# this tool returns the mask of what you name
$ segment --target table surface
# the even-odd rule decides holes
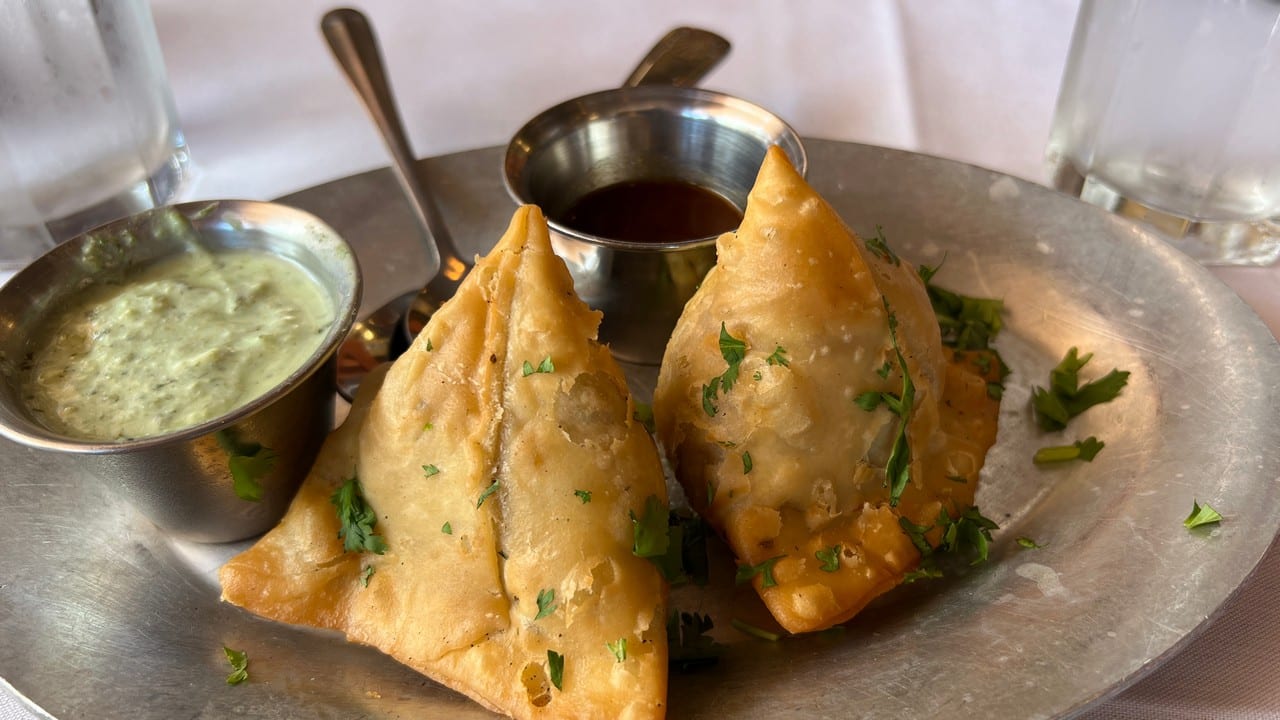
[[[619,84],[653,41],[673,26],[688,24],[712,29],[733,41],[732,55],[703,83],[770,107],[806,136],[885,145],[964,161],[1044,183],[1043,151],[1076,10],[1074,0],[978,0],[946,4],[930,0],[812,0],[800,4],[771,0],[651,0],[645,3],[577,3],[567,0],[420,3],[409,0],[376,0],[364,8],[377,30],[414,150],[421,157],[505,143],[520,125],[539,110],[573,96]],[[331,5],[313,0],[226,0],[215,4],[152,0],[153,11],[194,169],[183,198],[270,198],[389,163],[384,147],[328,54],[318,30],[319,18]],[[1082,718],[1280,718],[1280,669],[1273,652],[1280,642],[1280,549],[1274,548],[1205,631],[1142,680],[1082,714]],[[1280,268],[1229,268],[1214,271],[1280,335]],[[0,720],[32,717],[15,699],[0,689]]]

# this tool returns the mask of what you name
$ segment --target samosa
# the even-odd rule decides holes
[[[685,308],[665,351],[653,406],[660,440],[692,506],[724,537],[738,558],[740,579],[751,581],[777,621],[790,632],[816,631],[850,619],[872,599],[898,585],[949,526],[970,511],[985,453],[995,439],[998,402],[987,395],[987,380],[968,364],[951,361],[924,285],[914,268],[896,255],[882,236],[861,240],[791,166],[777,147],[769,150],[749,198],[741,228],[717,239],[718,262]]]
[[[345,425],[334,433],[280,525],[220,570],[224,599],[270,619],[343,631],[351,641],[368,644],[494,710],[518,718],[658,718],[666,711],[665,583],[653,563],[634,554],[634,518],[667,502],[659,456],[650,436],[633,417],[634,406],[621,371],[595,336],[600,317],[576,298],[566,266],[552,253],[545,221],[536,207],[519,208],[506,233],[390,369],[375,398],[359,397]]]

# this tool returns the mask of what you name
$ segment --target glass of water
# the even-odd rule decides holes
[[[1205,264],[1270,264],[1280,258],[1280,1],[1264,0],[1082,0],[1046,154],[1054,187],[1157,228],[1177,247]]]
[[[98,224],[167,202],[176,195],[186,171],[187,151],[179,126],[147,0],[0,0],[0,272],[16,270],[57,243]]]

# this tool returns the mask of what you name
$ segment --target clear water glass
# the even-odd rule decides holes
[[[16,270],[60,241],[105,222],[170,201],[177,194],[187,169],[187,149],[179,127],[156,33],[147,0],[0,0],[0,273]]]
[[[1206,264],[1270,264],[1280,258],[1280,2],[1270,0],[1082,0],[1046,152],[1052,184],[1060,190],[1160,229],[1176,247]]]

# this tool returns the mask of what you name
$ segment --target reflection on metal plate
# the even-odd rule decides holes
[[[900,151],[810,140],[810,180],[860,233],[881,225],[897,252],[919,263],[946,262],[936,281],[961,292],[1004,298],[1009,315],[998,345],[1011,367],[997,445],[990,456],[978,498],[984,513],[1001,524],[990,562],[962,577],[910,586],[888,594],[839,632],[766,643],[719,624],[716,637],[729,646],[719,666],[671,680],[672,717],[1050,717],[1072,714],[1154,667],[1216,610],[1260,559],[1280,523],[1280,413],[1280,355],[1269,331],[1226,287],[1144,230],[1049,190],[973,167]],[[267,622],[219,602],[213,569],[240,546],[204,547],[171,542],[96,483],[23,448],[0,444],[0,677],[55,717],[354,717],[481,718],[490,713],[375,652],[324,634]],[[325,219],[355,246],[366,276],[365,312],[411,287],[422,263],[408,237],[414,226],[387,170],[335,181],[283,199]],[[442,210],[464,253],[481,252],[501,235],[512,209],[500,185],[499,148],[429,160]],[[1075,420],[1067,437],[1039,434],[1026,407],[1031,389],[1072,345],[1094,353],[1098,373],[1117,367],[1133,372],[1122,397]],[[1036,447],[1093,434],[1105,439],[1108,448],[1092,463],[1040,469],[1029,460]],[[1216,529],[1190,532],[1181,523],[1195,498],[1228,515]],[[222,645],[249,650],[252,681],[229,688]],[[724,593],[676,598],[685,608],[723,613]],[[631,367],[636,390],[651,390],[652,376]],[[1047,547],[1029,552],[1013,541],[1030,536]]]

